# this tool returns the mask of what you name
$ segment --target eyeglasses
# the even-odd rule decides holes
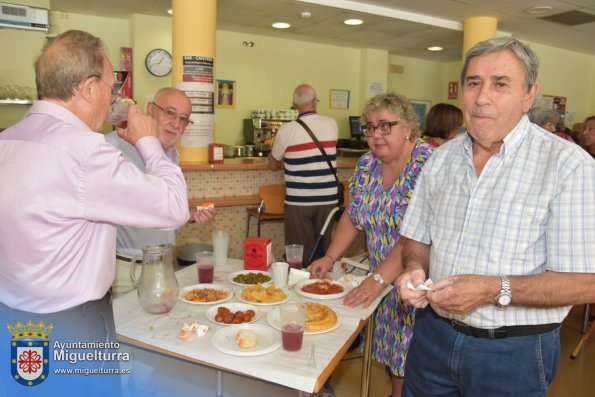
[[[179,115],[177,111],[175,109],[168,107],[164,108],[158,105],[154,102],[152,102],[153,105],[164,113],[167,118],[171,120],[179,119],[180,123],[184,125],[193,124],[193,121],[188,118],[190,117],[183,115]]]
[[[367,136],[372,136],[377,129],[381,135],[387,135],[391,133],[392,126],[400,124],[400,121],[392,121],[390,122],[384,121],[379,123],[375,126],[371,124],[365,124],[360,126],[361,131]]]
[[[91,77],[99,79],[99,80],[105,84],[110,88],[111,96],[111,104],[113,104],[115,102],[119,95],[115,87],[115,85],[111,85],[106,82],[98,75],[91,75],[86,78],[91,78]]]

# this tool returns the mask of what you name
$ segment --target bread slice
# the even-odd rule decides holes
[[[252,330],[248,329],[241,329],[237,334],[236,338],[236,342],[240,348],[245,349],[252,348],[256,346],[256,334]]]

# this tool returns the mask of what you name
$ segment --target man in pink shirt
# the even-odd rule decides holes
[[[180,168],[168,159],[158,138],[155,121],[134,104],[129,107],[127,128],[117,130],[120,136],[135,147],[147,166],[145,173],[128,161],[98,131],[104,122],[113,99],[114,71],[101,40],[85,32],[69,31],[48,40],[35,64],[38,98],[22,121],[0,133],[0,179],[3,183],[0,195],[0,321],[14,326],[18,322],[44,322],[49,340],[50,371],[28,382],[22,380],[33,375],[21,373],[36,368],[23,362],[21,352],[10,352],[7,341],[0,350],[0,363],[14,362],[13,381],[6,370],[0,371],[0,387],[3,382],[8,395],[53,395],[67,387],[72,395],[115,395],[119,393],[119,377],[112,375],[61,375],[54,372],[56,368],[119,369],[126,357],[119,356],[109,289],[115,273],[116,225],[169,229],[177,228],[189,220],[186,184]],[[80,353],[72,363],[68,353]],[[75,345],[82,342],[96,345]]]

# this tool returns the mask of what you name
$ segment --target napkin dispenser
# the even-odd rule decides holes
[[[244,270],[259,270],[266,271],[269,266],[272,262],[272,241],[270,238],[256,237],[247,237],[244,242]]]

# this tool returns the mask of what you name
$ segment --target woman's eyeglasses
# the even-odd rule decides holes
[[[392,126],[400,124],[400,121],[392,121],[390,122],[384,121],[379,123],[375,127],[372,123],[365,124],[360,126],[361,131],[367,136],[372,136],[377,129],[381,135],[387,135],[391,133]]]
[[[179,119],[180,123],[184,125],[193,124],[193,121],[189,119],[189,117],[185,115],[179,115],[177,111],[175,109],[168,107],[164,108],[158,105],[154,102],[152,102],[155,107],[163,112],[168,119],[172,120]]]

